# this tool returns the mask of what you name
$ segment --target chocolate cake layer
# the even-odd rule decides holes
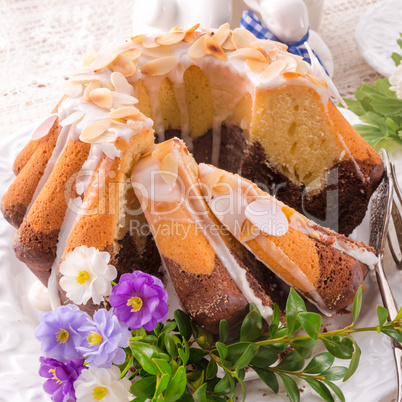
[[[240,323],[248,311],[248,304],[243,295],[236,286],[219,258],[215,257],[215,262],[214,269],[211,275],[196,275],[184,272],[178,264],[168,258],[164,258],[164,262],[182,305],[192,319],[200,326],[210,333],[218,333],[220,320],[224,319],[228,321],[230,327],[235,327]]]

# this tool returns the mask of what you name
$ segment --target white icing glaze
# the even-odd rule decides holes
[[[28,294],[28,298],[31,304],[39,310],[42,311],[49,311],[52,309],[51,306],[47,287],[42,284],[39,280],[35,280],[32,285],[30,289]]]

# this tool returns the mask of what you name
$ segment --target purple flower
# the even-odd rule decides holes
[[[74,383],[77,379],[83,369],[88,369],[83,364],[85,359],[71,360],[65,364],[54,359],[41,356],[40,359],[40,364],[39,375],[47,379],[43,384],[43,388],[45,392],[51,395],[52,401],[59,402],[71,402],[76,400],[75,395]]]
[[[93,317],[93,321],[89,321],[79,328],[78,332],[82,334],[82,343],[78,350],[85,356],[88,363],[92,366],[96,366],[100,368],[110,368],[112,364],[120,364],[124,363],[126,356],[123,348],[128,346],[128,342],[132,334],[127,327],[119,322],[117,318],[113,313],[113,310],[100,309],[96,311]]]
[[[161,322],[166,319],[168,311],[167,300],[168,296],[163,287],[162,280],[141,271],[134,271],[133,273],[123,274],[120,279],[119,284],[114,286],[109,299],[110,304],[114,307],[114,313],[120,321],[126,323],[133,331],[142,327],[149,332],[156,327],[157,322]]]
[[[75,359],[80,359],[84,356],[76,348],[82,344],[82,336],[77,329],[81,327],[90,319],[89,315],[83,312],[76,306],[71,305],[60,306],[54,311],[42,313],[40,317],[40,323],[35,332],[36,337],[41,343],[42,351],[45,356],[53,358],[63,362]]]

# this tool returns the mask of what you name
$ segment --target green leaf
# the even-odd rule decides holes
[[[380,332],[383,326],[386,322],[388,318],[388,311],[385,307],[378,305],[376,311],[378,319],[379,325],[379,331],[377,332]]]
[[[176,373],[170,382],[164,396],[166,402],[173,402],[179,399],[185,391],[187,383],[186,373],[186,369],[184,366],[180,366],[176,372]]]
[[[331,389],[339,399],[341,402],[345,402],[345,398],[342,391],[341,390],[337,385],[329,381],[323,380],[323,381],[327,386],[331,388]]]
[[[187,378],[188,380],[195,389],[198,389],[204,382],[205,378],[204,374],[205,374],[204,370],[195,370],[197,371],[192,371],[187,374]]]
[[[362,304],[362,289],[360,285],[355,295],[353,305],[352,311],[353,313],[353,320],[352,327],[356,323],[360,313]]]
[[[279,306],[275,303],[274,305],[272,318],[271,323],[269,327],[269,332],[270,330],[271,335],[275,334],[278,329],[280,322],[280,311]]]
[[[306,338],[308,339],[303,339],[290,342],[290,346],[292,346],[304,359],[308,359],[311,357],[314,350],[318,343],[318,341],[310,338]]]
[[[200,387],[199,387],[195,393],[194,392],[193,396],[198,402],[208,402],[207,395],[206,390],[207,392],[207,383],[205,383]]]
[[[152,359],[155,364],[162,375],[163,374],[168,374],[169,376],[170,377],[172,373],[171,367],[167,361],[163,359]]]
[[[214,359],[211,359],[208,364],[206,371],[206,379],[208,380],[213,378],[216,377],[218,370],[218,366]]]
[[[151,377],[146,377],[138,380],[134,382],[132,386],[130,388],[130,392],[134,395],[141,398],[150,399],[154,396],[155,391],[156,387],[156,377],[154,376],[149,376]]]
[[[166,350],[173,359],[176,359],[178,356],[178,349],[174,338],[172,334],[170,333],[165,333],[164,341],[164,345],[166,349]]]
[[[159,372],[155,364],[152,360],[154,358],[161,358],[166,360],[170,360],[169,356],[165,354],[156,347],[145,343],[137,342],[130,343],[130,347],[137,361],[140,363],[144,370],[153,375],[157,375]]]
[[[189,357],[189,353],[188,355],[183,349],[178,349],[178,353],[180,358],[182,361],[183,365],[186,365],[188,361]]]
[[[220,342],[225,343],[226,343],[227,340],[229,336],[229,326],[228,322],[224,319],[220,321],[219,326],[219,338]]]
[[[227,393],[230,389],[230,382],[229,377],[231,377],[229,373],[226,372],[223,378],[216,384],[214,388],[214,392],[219,393]]]
[[[345,381],[351,377],[355,372],[358,366],[360,360],[361,352],[361,351],[355,340],[353,338],[353,343],[354,351],[350,362],[349,367],[343,379],[343,381]]]
[[[330,391],[324,384],[320,382],[313,378],[305,377],[302,378],[310,385],[312,389],[316,392],[326,401],[333,402],[334,400]]]
[[[217,342],[215,346],[216,346],[219,356],[222,362],[225,360],[228,354],[228,347],[224,344],[220,342]]]
[[[401,62],[402,60],[402,56],[394,52],[393,52],[391,56],[391,57],[397,67]]]
[[[304,366],[305,362],[305,358],[301,357],[299,353],[295,351],[292,351],[284,357],[284,358],[276,367],[281,370],[285,371],[289,371],[293,372],[301,370]]]
[[[265,368],[270,366],[275,363],[278,359],[278,353],[273,350],[272,348],[267,345],[261,345],[258,350],[256,356],[251,360],[251,364],[256,367],[261,368]]]
[[[290,401],[293,402],[299,402],[300,400],[300,392],[296,382],[289,376],[285,374],[281,373],[277,373],[281,379],[283,383],[287,393]]]
[[[318,333],[321,327],[322,318],[319,314],[311,312],[300,312],[297,317],[306,332],[312,339],[317,340],[318,338]]]
[[[254,370],[265,384],[273,390],[273,392],[278,393],[279,389],[279,384],[276,376],[272,371],[265,369],[254,367],[253,368]]]
[[[308,364],[304,369],[304,373],[313,374],[318,374],[323,372],[329,369],[332,365],[334,361],[334,357],[328,352],[322,352],[324,353],[317,354]]]
[[[326,348],[334,357],[342,359],[351,359],[354,351],[353,340],[349,337],[342,335],[336,335],[332,336],[320,338]]]
[[[195,348],[191,347],[189,348],[190,352],[189,363],[196,363],[203,359],[205,355],[206,355],[209,353],[199,348]]]
[[[188,341],[190,338],[192,334],[191,322],[190,319],[186,313],[179,309],[174,311],[174,318],[176,322],[179,331],[183,338]]]
[[[166,374],[162,374],[157,380],[157,384],[154,395],[156,397],[160,395],[160,394],[164,392],[170,383],[170,375]]]
[[[262,321],[260,313],[255,310],[251,310],[247,315],[243,321],[240,332],[240,341],[247,341],[252,342],[256,340],[261,336],[262,328]]]
[[[300,312],[305,312],[306,310],[305,304],[303,300],[297,292],[291,287],[290,290],[286,305],[286,315],[285,319],[287,323],[287,330],[288,336],[296,332],[301,328],[301,324],[297,321],[297,317]]]
[[[184,393],[183,394],[178,401],[179,402],[194,402],[194,400],[191,395],[186,392]]]
[[[172,331],[176,329],[177,325],[178,324],[174,321],[172,321],[167,324],[166,324],[162,330],[162,332],[166,333],[170,333]]]
[[[240,369],[245,367],[250,364],[250,363],[257,353],[259,348],[259,345],[255,344],[251,343],[253,344],[249,344],[244,352],[233,365],[234,368]],[[229,354],[231,354],[231,350],[229,346]]]
[[[195,340],[201,347],[207,349],[211,347],[213,343],[213,339],[212,335],[207,332],[202,328],[198,327],[197,330],[197,336]]]
[[[321,373],[321,375],[325,377],[326,380],[333,381],[337,381],[343,379],[347,371],[347,368],[343,366],[334,366]]]
[[[393,329],[386,329],[384,328],[380,331],[398,342],[402,342],[402,334],[400,331]]]

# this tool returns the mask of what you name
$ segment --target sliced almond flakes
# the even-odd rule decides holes
[[[172,153],[167,153],[164,158],[159,161],[159,169],[162,177],[165,182],[169,183],[173,183],[177,180],[178,174],[178,163],[174,157]]]
[[[184,31],[175,31],[171,32],[168,32],[156,37],[155,42],[156,44],[165,46],[168,45],[172,45],[181,42],[184,38],[186,34]]]
[[[266,62],[267,60],[263,53],[262,54],[259,50],[249,47],[247,48],[242,48],[238,49],[232,53],[230,57],[233,58],[247,59],[259,62]]]
[[[176,57],[172,56],[166,56],[168,57],[163,57],[149,62],[145,64],[141,67],[141,71],[144,75],[151,76],[158,76],[167,74],[169,72],[177,65],[178,61]]]
[[[129,77],[135,74],[135,73],[137,69],[133,61],[132,61],[127,57],[122,54],[120,54],[111,64],[110,66],[112,70],[112,71],[119,72],[125,77]]]
[[[105,132],[110,127],[111,121],[110,119],[102,119],[94,122],[85,127],[82,131],[79,137],[81,141],[85,142],[89,142],[95,139]]]
[[[84,111],[78,111],[71,113],[71,114],[60,122],[59,125],[62,127],[68,126],[73,124],[79,121],[84,117],[85,113]]]
[[[108,109],[112,107],[113,103],[113,97],[112,93],[109,89],[105,88],[98,88],[93,90],[92,90],[89,95],[90,98],[93,103],[100,107]]]
[[[219,59],[224,60],[228,59],[225,53],[219,44],[215,41],[213,37],[206,35],[205,38],[205,53],[209,55],[213,55]]]

